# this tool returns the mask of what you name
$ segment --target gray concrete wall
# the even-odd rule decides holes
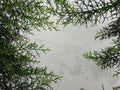
[[[111,45],[109,40],[104,41],[94,40],[94,36],[95,36],[97,30],[101,28],[101,25],[95,26],[94,27],[88,26],[87,28],[84,26],[73,26],[71,25],[65,28],[61,28],[61,31],[48,31],[34,32],[35,34],[34,36],[30,37],[32,41],[33,39],[36,40],[41,46],[41,44],[45,44],[45,46],[50,48],[52,50],[46,54],[47,55],[41,54],[41,55],[40,61],[41,59],[41,64],[38,66],[47,66],[50,71],[52,70],[53,71],[63,76],[62,80],[57,84],[53,85],[55,90],[80,90],[80,87],[89,90],[102,90],[102,83],[105,87],[105,90],[112,90],[112,86],[117,84],[118,81],[117,78],[113,78],[112,76],[113,74],[113,70],[106,70],[102,71],[91,61],[86,59],[81,55],[84,53],[93,50],[99,50],[102,48],[104,48]]]

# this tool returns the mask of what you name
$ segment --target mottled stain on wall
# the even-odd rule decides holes
[[[80,26],[72,27],[74,26],[69,26],[65,28],[61,28],[61,31],[48,31],[34,32],[35,34],[32,38],[31,36],[31,40],[33,39],[37,41],[37,42],[41,44],[45,44],[45,46],[50,48],[52,50],[45,55],[43,53],[41,56],[41,66],[48,66],[48,69],[54,71],[59,74],[63,76],[62,80],[56,85],[54,85],[55,90],[80,90],[80,87],[85,88],[89,90],[102,90],[102,89],[101,85],[104,84],[106,90],[112,90],[111,86],[112,87],[117,82],[117,78],[114,78],[112,77],[113,73],[114,70],[109,70],[101,71],[94,63],[94,62],[87,60],[81,55],[84,53],[93,50],[99,50],[102,48],[104,48],[110,45],[110,40],[104,41],[94,40],[94,38],[96,31],[97,30],[102,27],[100,25],[92,27],[88,25],[87,29],[85,26]]]

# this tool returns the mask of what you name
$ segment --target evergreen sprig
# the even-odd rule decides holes
[[[118,0],[98,0],[100,1],[96,0],[75,0],[72,2],[71,3],[66,0],[63,2],[65,3],[61,3],[64,5],[60,5],[60,4],[62,0],[57,0],[59,1],[55,0],[57,1],[57,7],[59,4],[59,7],[62,7],[56,10],[58,14],[59,17],[60,15],[60,19],[59,19],[62,23],[67,25],[71,23],[76,25],[77,24],[88,24],[89,22],[95,24],[98,22],[103,22],[108,19],[112,18],[113,19],[117,19],[115,18],[119,17],[120,7],[120,1]]]
[[[50,10],[48,6],[43,4],[46,4],[40,0],[1,0],[0,3],[0,90],[45,90],[52,89],[51,84],[53,82],[57,82],[58,79],[60,79],[60,76],[56,75],[52,72],[48,72],[47,69],[47,68],[38,67],[34,66],[34,64],[38,64],[39,62],[36,57],[37,57],[36,54],[39,55],[40,50],[41,51],[45,53],[45,52],[50,49],[44,49],[43,45],[41,46],[40,46],[35,42],[32,43],[30,42],[29,41],[25,35],[28,34],[32,34],[32,31],[37,29],[38,31],[40,28],[45,29],[53,29],[57,30],[55,26],[54,25],[53,21],[50,20],[51,17],[49,11],[50,13]]]

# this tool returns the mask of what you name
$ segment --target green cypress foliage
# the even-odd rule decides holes
[[[35,42],[31,43],[29,41],[26,37],[25,35],[28,34],[32,34],[32,31],[35,29],[39,30],[38,27],[40,27],[44,29],[48,28],[51,29],[56,29],[53,24],[53,22],[49,20],[50,18],[50,13],[48,12],[52,12],[46,4],[40,0],[0,0],[0,90],[45,90],[52,89],[51,84],[52,82],[56,82],[60,77],[56,75],[52,72],[48,72],[46,66],[45,68],[37,67],[36,67],[33,65],[39,62],[36,59],[35,51],[37,55],[40,51],[46,52],[45,51],[49,49],[44,49],[44,47],[40,46],[36,43]]]
[[[56,8],[59,7],[59,9],[56,9],[57,15],[60,17],[59,22],[64,23],[62,24],[67,25],[71,23],[75,25],[81,24],[85,24],[86,25],[90,23],[94,24],[95,25],[98,23],[102,23],[107,20],[111,20],[111,22],[105,27],[97,33],[95,38],[98,39],[102,40],[107,39],[112,39],[114,44],[114,45],[105,49],[102,49],[100,52],[96,51],[84,54],[85,57],[94,61],[95,61],[95,63],[103,69],[107,68],[111,68],[116,67],[117,69],[120,65],[120,0],[73,0],[73,2],[69,2],[68,0],[56,0]],[[62,5],[60,4],[64,2],[64,4]]]

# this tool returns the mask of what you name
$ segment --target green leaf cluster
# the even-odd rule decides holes
[[[52,89],[51,85],[52,81],[56,83],[60,78],[61,77],[57,75],[52,72],[48,72],[46,67],[44,68],[34,66],[34,64],[40,63],[37,61],[36,54],[39,55],[40,50],[41,51],[45,53],[47,53],[45,52],[50,50],[48,49],[44,49],[44,45],[40,46],[35,42],[31,43],[30,42],[26,37],[26,34],[32,34],[32,31],[40,28],[45,29],[53,29],[57,30],[52,21],[50,21],[51,16],[50,15],[50,10],[48,6],[44,2],[40,0],[0,0],[0,90],[45,90]]]
[[[95,51],[93,53],[91,52],[84,55],[87,58],[92,60],[96,62],[96,64],[102,68],[102,69],[109,68],[117,67],[118,68],[120,64],[120,0],[73,0],[73,2],[71,2],[67,0],[65,0],[63,5],[60,4],[63,3],[62,0],[58,0],[57,3],[59,7],[60,8],[56,10],[57,14],[60,18],[59,20],[62,24],[67,25],[71,23],[75,25],[80,25],[87,24],[91,23],[96,25],[98,23],[102,23],[107,20],[111,20],[112,22],[109,23],[108,26],[104,27],[100,30],[98,32],[96,35],[95,39],[99,39],[101,40],[108,39],[112,39],[113,41],[113,46],[109,47],[105,49],[103,49],[99,52]]]
[[[120,1],[118,0],[106,0],[108,1],[104,0],[74,0],[70,2],[68,1],[70,0],[64,0],[65,1],[63,2],[62,2],[63,0],[57,0],[56,0],[58,5],[57,6],[59,5],[60,8],[56,10],[57,14],[60,18],[59,21],[62,23],[67,25],[71,23],[75,25],[78,24],[86,24],[91,23],[96,24],[98,22],[104,22],[106,20],[113,19],[117,19],[119,16],[119,11]],[[62,4],[61,6],[61,2],[62,3]]]

